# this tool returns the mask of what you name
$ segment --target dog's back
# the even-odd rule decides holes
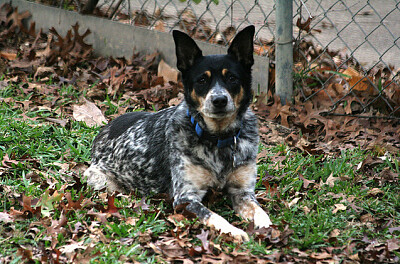
[[[117,118],[102,129],[93,142],[91,170],[86,171],[89,184],[98,189],[106,187],[111,191],[117,190],[122,191],[138,190],[146,195],[152,192],[169,192],[169,188],[171,180],[169,165],[168,152],[165,146],[169,142],[166,138],[166,128],[168,120],[175,114],[176,106],[156,113],[136,112],[128,113]]]
[[[247,239],[247,233],[231,225],[224,219],[211,211],[202,204],[202,199],[209,188],[224,188],[231,198],[235,211],[244,218],[254,220],[257,227],[268,227],[271,223],[268,216],[257,203],[254,192],[257,171],[256,160],[259,139],[256,118],[249,108],[252,97],[251,84],[251,67],[253,63],[253,43],[254,27],[250,26],[238,33],[225,55],[204,56],[194,40],[182,32],[174,31],[173,35],[176,44],[177,66],[182,73],[185,95],[183,102],[176,107],[172,107],[156,113],[132,113],[121,116],[102,129],[94,141],[92,155],[92,164],[85,173],[90,184],[97,188],[107,187],[109,191],[120,190],[138,190],[143,193],[156,192],[169,192],[174,200],[174,207],[185,204],[186,209],[196,214],[203,223],[240,238]]]

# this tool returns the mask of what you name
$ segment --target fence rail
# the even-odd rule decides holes
[[[399,70],[395,68],[400,66],[400,0],[389,0],[385,1],[373,0],[368,1],[346,0],[293,0],[293,26],[295,76],[297,91],[305,101],[314,99],[322,94],[330,99],[329,114],[360,116],[382,116],[396,119],[400,118],[400,99]],[[274,63],[275,49],[274,41],[276,28],[276,1],[212,0],[193,1],[189,0],[102,0],[96,5],[102,13],[113,19],[162,31],[169,31],[180,28],[196,38],[220,44],[227,45],[238,29],[250,24],[256,25],[256,51],[261,55],[269,55]],[[336,111],[339,105],[346,107],[347,103],[351,105],[345,112]]]

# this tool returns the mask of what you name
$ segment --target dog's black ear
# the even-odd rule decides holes
[[[195,42],[191,37],[184,33],[180,31],[174,30],[173,33],[173,37],[175,42],[177,61],[177,68],[182,72],[187,71],[194,63],[195,59],[202,57],[202,52]]]
[[[253,40],[255,31],[255,27],[252,25],[245,28],[237,34],[235,38],[233,40],[228,50],[228,54],[232,55],[246,68],[251,68],[251,67],[254,63],[253,53],[254,49],[253,44]]]

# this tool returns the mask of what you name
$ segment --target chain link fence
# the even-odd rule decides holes
[[[119,20],[124,20],[129,23],[141,26],[145,26],[151,29],[160,29],[162,24],[163,30],[168,31],[175,29],[184,30],[189,34],[202,39],[220,44],[227,45],[238,29],[250,24],[255,25],[258,29],[257,34],[264,39],[272,40],[274,33],[275,26],[274,7],[274,2],[233,0],[224,0],[216,2],[215,0],[192,1],[170,0],[123,0],[119,11],[112,16],[112,19]],[[114,5],[118,4],[116,0],[106,0],[97,5],[102,11],[110,15],[110,10],[114,10]],[[128,14],[127,18],[124,14]]]
[[[294,50],[295,77],[297,93],[303,101],[320,99],[321,94],[331,102],[327,107],[327,114],[366,117],[378,117],[400,119],[400,99],[399,70],[395,67],[400,67],[400,0],[389,0],[385,1],[373,0],[368,1],[344,0],[294,0],[293,4]],[[276,26],[275,9],[275,1],[213,0],[203,0],[199,1],[183,0],[100,0],[97,5],[101,13],[112,19],[153,29],[167,32],[176,29],[183,30],[195,38],[223,45],[227,45],[238,29],[250,24],[256,25],[256,53],[269,56],[274,64],[274,35]],[[338,106],[347,110],[337,112]],[[273,86],[274,82],[273,77],[269,85]]]
[[[306,64],[297,64],[297,67],[306,71],[313,77],[315,87],[310,89],[310,85],[302,85],[301,93],[305,100],[309,100],[324,92],[332,103],[329,114],[362,117],[399,119],[400,113],[400,97],[399,74],[400,60],[400,27],[397,26],[400,21],[400,1],[329,1],[308,0],[297,2],[297,10],[296,15],[304,21],[299,23],[300,29],[295,47],[301,50],[297,53]],[[312,49],[307,40],[311,40],[314,45]],[[337,111],[341,105],[344,112]],[[301,39],[306,41],[300,44]]]

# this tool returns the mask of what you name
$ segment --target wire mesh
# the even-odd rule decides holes
[[[304,101],[310,100],[323,92],[330,100],[329,114],[352,115],[364,117],[381,116],[388,118],[400,118],[400,101],[399,70],[395,68],[400,66],[400,6],[400,0],[390,0],[384,1],[374,0],[366,1],[344,0],[294,0],[293,7],[294,44],[296,72],[302,76],[306,75],[314,80],[312,84],[302,81],[296,86]],[[269,55],[273,64],[274,58],[275,6],[275,1],[215,0],[203,0],[199,1],[183,0],[104,0],[99,2],[98,7],[114,19],[156,30],[168,31],[178,28],[199,39],[221,44],[226,46],[237,30],[251,23],[256,26],[256,52],[261,55]],[[344,113],[336,112],[337,106],[350,103],[352,110]],[[334,90],[340,86],[340,91]]]
[[[323,92],[331,99],[330,115],[347,115],[361,117],[380,117],[398,119],[400,115],[399,69],[394,68],[400,66],[400,41],[400,28],[396,26],[400,21],[399,1],[333,1],[310,0],[306,1],[296,1],[297,14],[301,20],[312,18],[307,34],[300,36],[303,32],[299,32],[299,38],[311,40],[320,50],[317,56],[310,56],[303,58],[307,63],[307,71],[320,71],[313,74],[317,83],[316,88],[301,91],[306,101]],[[358,109],[341,113],[335,112],[339,105],[346,105],[355,104]],[[344,90],[334,95],[330,89],[336,85],[340,85]],[[339,74],[344,74],[344,78],[337,78]],[[329,70],[330,74],[326,74],[324,68]],[[336,48],[337,52],[333,52]]]

